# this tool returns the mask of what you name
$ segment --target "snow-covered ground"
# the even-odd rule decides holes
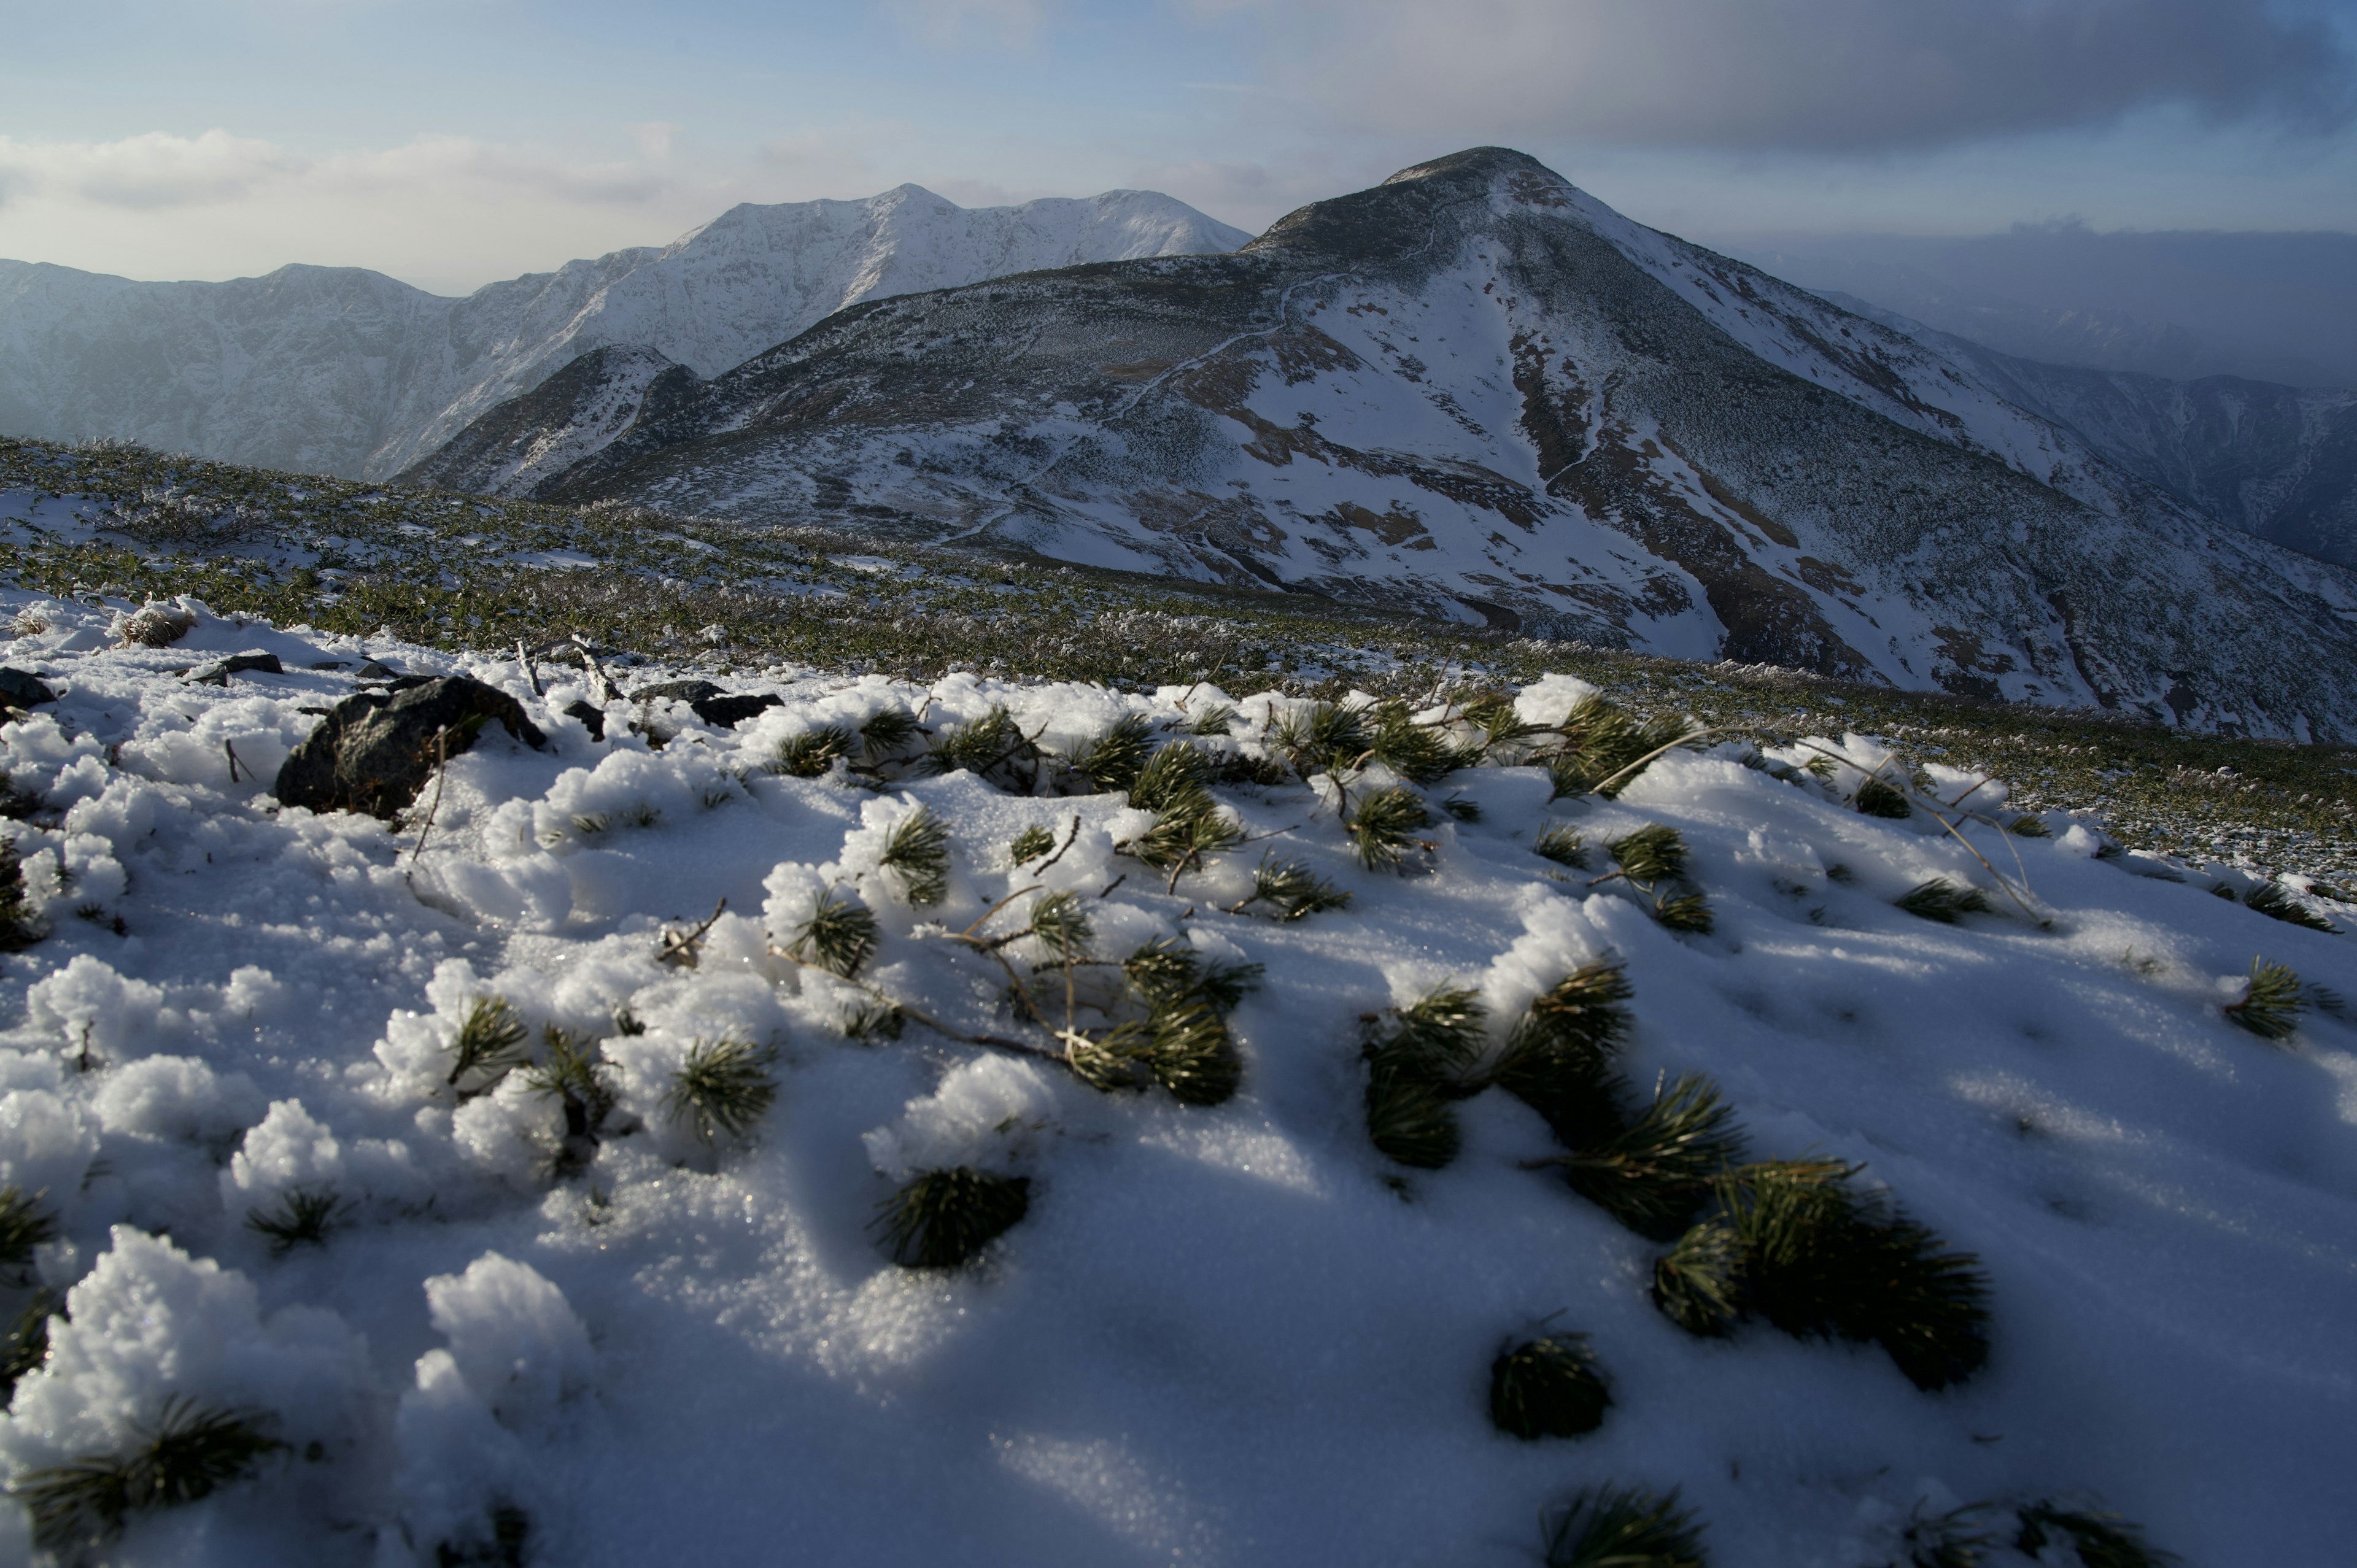
[[[48,937],[9,958],[0,1052],[0,1176],[60,1216],[36,1269],[70,1305],[0,1425],[11,1472],[127,1448],[171,1396],[270,1413],[285,1449],[203,1502],[135,1515],[109,1563],[407,1564],[496,1560],[499,1518],[528,1563],[1406,1563],[1534,1561],[1544,1506],[1598,1482],[1683,1487],[1717,1563],[1846,1567],[1901,1560],[1907,1521],[1968,1503],[2098,1498],[2207,1568],[2337,1561],[2357,1521],[2345,1461],[2357,1418],[2357,1032],[2321,1008],[2272,1044],[2226,1016],[2255,953],[2357,996],[2349,936],[2276,922],[2210,892],[2218,874],[2128,854],[2058,812],[2042,839],[2001,832],[2002,782],[1972,793],[1990,822],[1869,818],[1844,800],[1858,773],[1781,779],[1723,746],[1657,760],[1619,798],[1554,800],[1539,767],[1469,768],[1425,792],[1480,814],[1438,816],[1403,875],[1351,858],[1330,781],[1218,788],[1252,842],[1168,881],[1115,848],[1151,822],[1117,793],[1027,798],[963,772],[886,784],[769,768],[791,736],[903,707],[931,729],[1005,706],[1042,747],[1065,752],[1134,713],[1180,740],[1220,694],[741,672],[722,683],[785,700],[728,732],[673,703],[608,705],[602,742],[563,710],[593,695],[586,671],[502,662],[215,619],[167,649],[112,647],[113,611],[5,594],[0,662],[43,674],[60,699],[0,731],[0,766],[44,803],[11,831]],[[1559,1152],[1540,1117],[1498,1090],[1459,1104],[1463,1152],[1437,1172],[1394,1165],[1368,1140],[1361,1019],[1451,981],[1479,989],[1498,1038],[1539,991],[1609,955],[1634,986],[1626,1077],[1709,1073],[1739,1115],[1753,1159],[1822,1154],[1856,1164],[1989,1276],[1988,1365],[1943,1392],[1919,1391],[1876,1347],[1795,1340],[1757,1322],[1719,1341],[1689,1337],[1648,1300],[1654,1243],[1523,1161]],[[899,1037],[846,1038],[845,1017],[883,994],[959,1032],[1052,1047],[1006,1011],[1006,980],[1050,956],[1019,931],[1039,898],[1069,890],[1111,959],[1162,936],[1264,973],[1232,1017],[1242,1086],[1220,1105],[1093,1090],[1056,1064],[909,1023]],[[280,763],[371,657],[413,672],[468,671],[522,701],[550,748],[489,731],[402,825],[278,807],[267,790]],[[452,1043],[480,997],[510,1003],[540,1056],[551,1026],[601,1041],[616,1102],[587,1167],[561,1175],[565,1114],[520,1073],[459,1101]],[[870,1227],[912,1172],[961,1165],[1030,1180],[1028,1214],[963,1269],[899,1268]],[[1534,1332],[1587,1333],[1614,1401],[1591,1435],[1523,1442],[1490,1424],[1491,1359]],[[775,1102],[743,1138],[700,1139],[667,1095],[690,1054],[728,1038],[774,1054]],[[1596,846],[1654,822],[1680,830],[1716,930],[1664,929]],[[826,886],[875,913],[880,943],[852,984],[780,955]],[[1292,923],[1232,912],[1265,853],[1299,860],[1352,900]],[[923,908],[881,857],[895,825],[921,805],[950,829],[947,890]],[[274,1251],[247,1217],[331,1187],[340,1208],[323,1242]],[[1935,875],[1982,887],[1996,911],[1935,924],[1892,902]],[[1241,693],[1225,754],[1257,751],[1291,701]],[[251,648],[289,671],[196,685],[171,672]],[[1558,676],[1522,691],[1523,718],[1559,722],[1583,688]],[[1037,826],[1068,847],[1045,871],[1011,865],[1009,841]],[[1585,873],[1533,853],[1550,821],[1592,846]],[[0,1561],[30,1553],[21,1511],[0,1509]],[[662,956],[713,913],[689,965]],[[1818,742],[1873,767],[1869,741]],[[1942,799],[1976,779],[1932,767]]]

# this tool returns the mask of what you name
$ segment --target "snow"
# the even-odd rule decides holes
[[[288,1449],[209,1500],[139,1519],[111,1563],[431,1564],[441,1543],[484,1550],[521,1509],[533,1562],[769,1561],[780,1549],[843,1562],[1015,1563],[1530,1561],[1539,1509],[1580,1483],[1681,1485],[1721,1563],[1839,1567],[1891,1560],[1910,1511],[1991,1498],[2094,1494],[2204,1565],[2330,1562],[2357,1520],[2342,1470],[2357,1383],[2344,1329],[2357,1303],[2357,1036],[2325,1011],[2271,1046],[2225,1018],[2255,952],[2357,995],[2349,936],[2290,927],[2209,895],[2214,871],[2114,854],[2096,823],[2051,815],[2051,839],[1861,816],[1840,797],[1889,754],[1871,736],[1811,737],[1837,777],[1782,783],[1723,746],[1659,760],[1617,800],[1554,800],[1538,768],[1482,767],[1435,787],[1482,813],[1437,826],[1428,871],[1370,874],[1348,858],[1329,787],[1222,788],[1254,843],[1166,885],[1115,848],[1148,821],[1116,795],[1026,799],[963,773],[865,787],[765,770],[780,739],[901,704],[934,728],[1006,704],[1027,733],[1065,747],[1130,712],[1161,722],[1234,701],[1245,746],[1294,698],[1171,687],[1151,695],[952,676],[927,689],[797,669],[719,678],[786,699],[735,731],[618,710],[600,743],[556,713],[586,690],[556,668],[535,697],[514,663],[220,621],[167,650],[70,647],[113,611],[55,599],[45,632],[0,650],[63,695],[0,735],[10,777],[50,803],[12,832],[51,935],[6,964],[0,1039],[0,1175],[59,1210],[63,1234],[37,1261],[70,1311],[0,1422],[0,1459],[16,1471],[124,1444],[170,1394],[272,1412]],[[1498,1091],[1462,1103],[1463,1154],[1437,1173],[1390,1165],[1365,1137],[1359,1018],[1453,980],[1488,1002],[1494,1044],[1530,996],[1609,953],[1635,985],[1629,1078],[1707,1071],[1739,1112],[1754,1155],[1856,1161],[1992,1277],[1992,1361],[1960,1388],[1920,1392],[1876,1348],[1795,1341],[1755,1323],[1722,1343],[1688,1338],[1646,1300],[1653,1245],[1522,1161],[1555,1148],[1536,1115]],[[859,988],[776,955],[822,887],[873,910],[881,945],[859,979],[955,1029],[1007,1034],[1004,973],[943,932],[1018,930],[1033,887],[1080,893],[1108,955],[1163,935],[1265,972],[1233,1017],[1243,1087],[1220,1107],[1096,1093],[1052,1064],[957,1043],[911,1020],[899,1040],[845,1036]],[[431,831],[279,808],[220,747],[269,768],[350,682],[309,663],[363,657],[474,673],[522,701],[551,752],[491,736],[452,763]],[[554,1176],[563,1112],[519,1076],[460,1104],[449,1088],[451,1042],[479,997],[509,1001],[538,1050],[551,1026],[603,1040],[617,1105],[587,1170]],[[877,1207],[911,1172],[959,1164],[1030,1179],[1029,1215],[961,1271],[896,1268],[868,1230]],[[1594,1435],[1523,1444],[1491,1428],[1483,1402],[1491,1358],[1542,1324],[1589,1334],[1615,1401]],[[1651,821],[1684,832],[1717,932],[1674,935],[1627,888],[1541,861],[1529,843],[1554,819],[1598,844]],[[778,1100],[748,1141],[704,1141],[665,1109],[673,1076],[694,1048],[726,1038],[774,1049]],[[1231,913],[1264,849],[1302,858],[1354,902],[1294,924]],[[912,906],[881,840],[919,804],[951,826],[952,876],[941,904]],[[323,1244],[273,1251],[247,1214],[327,1185],[351,1206]],[[1890,903],[1933,875],[1988,889],[2000,911],[1937,926]],[[193,687],[170,673],[201,652],[261,645],[291,671]],[[1558,722],[1587,688],[1555,675],[1521,692],[1523,718]],[[1030,825],[1070,845],[1052,868],[1018,872],[1006,846]],[[657,954],[726,901],[688,968]],[[0,1512],[0,1562],[24,1559],[22,1518]],[[1980,777],[1933,768],[1943,799]],[[1989,867],[2029,889],[2016,910]]]

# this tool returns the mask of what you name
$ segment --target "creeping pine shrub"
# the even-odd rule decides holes
[[[2266,1040],[2282,1040],[2294,1033],[2308,1000],[2298,974],[2287,966],[2255,955],[2252,962],[2244,995],[2240,1001],[2227,1005],[2224,1010],[2229,1020]]]
[[[776,1058],[773,1050],[726,1036],[714,1042],[695,1041],[662,1101],[662,1112],[671,1118],[689,1122],[698,1138],[710,1146],[721,1134],[738,1141],[748,1136],[775,1101],[778,1089],[768,1069]]]
[[[844,978],[853,978],[878,946],[878,929],[875,915],[862,905],[831,888],[815,894],[809,917],[794,930],[787,949],[793,958]]]
[[[46,1287],[38,1288],[0,1337],[0,1408],[7,1405],[19,1380],[46,1363],[49,1348],[49,1318],[66,1314],[66,1303],[62,1296]]]
[[[921,804],[889,829],[877,864],[894,872],[909,904],[919,906],[937,905],[947,894],[950,832],[947,823]]]
[[[115,1539],[131,1515],[191,1503],[252,1474],[262,1459],[285,1446],[265,1433],[274,1417],[267,1412],[221,1409],[174,1395],[166,1400],[154,1424],[134,1426],[135,1444],[124,1452],[85,1456],[21,1476],[9,1489],[28,1509],[36,1548],[65,1556],[101,1546]]]
[[[2033,814],[2022,813],[2007,824],[2006,831],[2017,836],[2033,839],[2050,838],[2051,834],[2042,819]]]
[[[1289,714],[1271,726],[1269,746],[1305,779],[1319,772],[1330,773],[1354,768],[1366,757],[1372,744],[1363,709],[1320,702],[1305,712]]]
[[[1648,887],[1684,875],[1687,861],[1688,848],[1678,831],[1663,823],[1652,823],[1609,842],[1606,847],[1627,880]]]
[[[0,1187],[0,1273],[19,1279],[33,1263],[36,1248],[55,1239],[59,1232],[57,1214],[40,1206],[38,1194],[27,1196],[15,1184]]]
[[[1276,861],[1272,851],[1265,854],[1254,875],[1253,894],[1227,908],[1229,913],[1242,913],[1256,905],[1265,905],[1278,921],[1288,922],[1303,919],[1311,914],[1346,908],[1353,896],[1316,875],[1308,866],[1296,860]]]
[[[774,770],[789,776],[806,779],[818,778],[829,772],[837,761],[845,761],[859,752],[861,738],[853,731],[842,725],[827,725],[801,732],[779,743],[771,760]]]
[[[1046,895],[1034,903],[1028,929],[1057,962],[1079,962],[1087,960],[1095,933],[1079,895],[1069,890]]]
[[[2052,1542],[2068,1541],[2083,1568],[2165,1568],[2182,1560],[2145,1541],[2141,1527],[2097,1507],[2068,1508],[2046,1498],[2017,1509],[2016,1551],[2038,1559]]]
[[[2253,887],[2242,899],[2246,907],[2274,918],[2312,929],[2331,932],[2338,930],[2331,922],[2311,909],[2278,883],[2267,882]]]
[[[1211,757],[1201,748],[1184,743],[1165,746],[1134,769],[1125,788],[1132,807],[1162,814],[1208,802],[1208,787],[1211,772]]]
[[[1231,704],[1215,703],[1208,705],[1200,712],[1193,715],[1188,726],[1189,732],[1199,736],[1224,736],[1230,734],[1238,711]]]
[[[1405,1006],[1371,1019],[1362,1051],[1369,1069],[1364,1104],[1370,1138],[1379,1151],[1396,1163],[1416,1168],[1439,1169],[1449,1163],[1458,1151],[1460,1136],[1451,1102],[1482,1087],[1472,1072],[1486,1040],[1486,1009],[1475,990],[1442,985]]]
[[[1044,858],[1055,846],[1055,834],[1048,827],[1035,824],[1021,831],[1008,844],[1009,864],[1018,866],[1036,859]]]
[[[336,1188],[330,1184],[317,1187],[295,1187],[282,1195],[277,1209],[249,1208],[246,1225],[268,1239],[273,1255],[283,1255],[298,1245],[324,1245],[329,1231],[356,1207],[352,1203],[339,1200]]]
[[[1551,800],[1597,793],[1612,799],[1644,771],[1641,764],[1654,753],[1696,741],[1699,733],[1683,717],[1663,716],[1640,722],[1609,700],[1592,694],[1579,700],[1557,728],[1563,738],[1559,746],[1544,757],[1551,780]]]
[[[1422,798],[1407,786],[1392,786],[1363,794],[1343,825],[1360,864],[1371,870],[1398,867],[1409,850],[1419,843],[1415,835],[1433,825],[1433,820]]]
[[[1547,1514],[1543,1523],[1544,1568],[1705,1568],[1701,1527],[1690,1510],[1681,1507],[1678,1488],[1662,1494],[1641,1487],[1586,1487]]]
[[[1130,789],[1146,763],[1151,746],[1152,729],[1149,721],[1142,714],[1126,714],[1109,728],[1074,750],[1067,759],[1069,766],[1100,791],[1122,792]]]
[[[880,1207],[874,1225],[896,1263],[908,1268],[952,1268],[965,1263],[1028,1213],[1028,1178],[1002,1176],[962,1167],[923,1172],[902,1187]]]
[[[1851,1185],[1855,1171],[1835,1160],[1769,1161],[1724,1173],[1713,1183],[1719,1210],[1688,1230],[1655,1268],[1652,1300],[1677,1325],[1700,1335],[1723,1335],[1741,1317],[1758,1316],[1794,1336],[1878,1343],[1917,1387],[1933,1391],[1971,1376],[1986,1359],[1987,1283],[1975,1255],[1949,1251],[1937,1236],[1878,1194],[1861,1194]]]
[[[1136,949],[1122,965],[1123,983],[1143,1016],[1125,1018],[1095,1036],[1066,1030],[1067,1064],[1085,1082],[1102,1090],[1136,1090],[1157,1084],[1182,1104],[1215,1105],[1231,1098],[1241,1081],[1242,1065],[1224,1016],[1260,979],[1261,967],[1209,961],[1189,944],[1161,937]]]
[[[1616,1102],[1622,1083],[1613,1067],[1631,1027],[1627,1004],[1634,993],[1619,961],[1602,960],[1586,964],[1534,1000],[1510,1033],[1492,1080],[1538,1112],[1562,1142],[1574,1148],[1584,1147],[1620,1132],[1623,1123]]]
[[[1581,834],[1568,823],[1555,822],[1543,829],[1533,843],[1533,852],[1541,857],[1567,868],[1585,869],[1587,865],[1587,855]]]
[[[894,705],[880,709],[861,724],[857,731],[868,761],[879,761],[908,746],[920,735],[920,727],[916,717],[904,707]]]
[[[1956,924],[1964,914],[1989,912],[1992,907],[1983,890],[1943,876],[1934,876],[1915,886],[1910,891],[1894,902],[1898,908],[1917,917],[1944,924]]]
[[[519,1050],[528,1033],[521,1017],[504,998],[494,994],[475,997],[453,1042],[454,1064],[445,1081],[467,1099],[488,1091],[522,1059]],[[479,1079],[472,1086],[462,1085],[462,1080],[471,1077]]]
[[[925,764],[931,772],[947,773],[963,769],[1003,789],[1029,793],[1044,754],[1023,732],[1004,704],[995,706],[983,717],[964,725],[947,727],[934,737]]]
[[[1463,755],[1437,728],[1415,724],[1406,703],[1393,699],[1377,704],[1371,714],[1372,724],[1369,747],[1372,757],[1405,779],[1418,785],[1429,785],[1479,758]]]
[[[1977,1568],[1997,1539],[1983,1521],[1987,1510],[1986,1505],[1967,1505],[1935,1514],[1926,1513],[1919,1503],[1900,1534],[1900,1546],[1905,1552],[1904,1568]]]
[[[1490,1395],[1491,1421],[1500,1429],[1525,1441],[1546,1436],[1576,1436],[1597,1429],[1612,1401],[1584,1334],[1553,1335],[1530,1340],[1500,1354],[1491,1366]]]
[[[1139,771],[1128,792],[1131,806],[1157,813],[1152,826],[1125,846],[1127,853],[1156,869],[1171,872],[1174,886],[1178,874],[1189,867],[1200,868],[1203,856],[1234,848],[1243,838],[1242,824],[1218,806],[1208,787],[1212,765],[1205,753],[1191,745],[1176,744],[1158,750]]]
[[[0,840],[0,951],[21,951],[33,945],[45,934],[30,900],[25,880],[19,851],[13,840]]]
[[[1691,1072],[1657,1090],[1652,1105],[1624,1128],[1541,1163],[1563,1167],[1568,1184],[1629,1229],[1651,1239],[1667,1240],[1679,1235],[1711,1192],[1713,1181],[1741,1155],[1741,1141],[1731,1112],[1708,1078]]]
[[[1903,791],[1878,775],[1869,774],[1862,780],[1854,800],[1855,807],[1860,813],[1883,819],[1902,820],[1910,817],[1912,809]]]
[[[565,1124],[563,1143],[551,1173],[562,1179],[581,1173],[594,1158],[608,1118],[615,1107],[617,1098],[600,1044],[550,1025],[544,1032],[546,1052],[540,1061],[524,1069],[524,1080],[537,1097],[558,1099]]]

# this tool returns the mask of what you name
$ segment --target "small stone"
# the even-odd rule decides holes
[[[280,674],[285,673],[277,655],[256,650],[237,653],[194,670],[186,677],[189,682],[226,686],[229,674],[253,672]]]
[[[584,700],[576,699],[563,710],[565,715],[577,719],[585,725],[593,740],[603,741],[605,717],[602,710]]]
[[[686,679],[644,686],[628,694],[631,701],[643,703],[664,700],[673,700],[694,704],[714,697],[725,695],[724,689],[711,682],[700,679]]]
[[[366,681],[393,679],[397,674],[393,669],[376,660],[371,660],[361,665],[356,674],[356,679]]]
[[[706,723],[724,729],[730,729],[770,707],[782,705],[782,699],[775,694],[724,694],[704,698],[691,703],[692,709]]]

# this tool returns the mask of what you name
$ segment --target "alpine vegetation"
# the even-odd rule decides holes
[[[2348,1315],[2337,1065],[2350,1047],[2350,906],[2332,879],[2279,884],[2341,929],[2271,922],[2201,891],[2259,877],[2126,846],[2098,820],[1965,763],[1965,740],[1689,717],[1676,689],[1369,656],[1092,607],[1060,632],[1099,650],[1195,637],[1204,656],[1172,682],[918,671],[877,641],[822,665],[757,658],[717,615],[673,623],[692,662],[589,637],[554,650],[486,601],[484,652],[221,616],[191,593],[187,631],[159,649],[112,629],[147,603],[90,575],[0,603],[5,668],[43,683],[0,722],[0,768],[31,804],[0,819],[27,945],[4,955],[16,1004],[0,1023],[0,1555],[157,1564],[222,1552],[339,1568],[563,1561],[601,1567],[790,1540],[832,1559],[1004,1562],[1513,1561],[1517,1536],[1551,1563],[1697,1563],[1709,1529],[1771,1568],[2008,1552],[2088,1559],[2145,1541],[2090,1487],[2191,1561],[2329,1561],[2356,1520],[2341,1504],[2334,1349],[2313,1327]],[[278,770],[361,769],[395,682],[472,681],[516,711],[447,756],[397,820],[275,796]],[[2169,1450],[2142,1467],[1981,1434],[2088,1431],[2122,1410],[2171,1423]],[[834,543],[810,570],[887,587],[904,564]],[[947,1478],[875,1504],[874,1455]],[[1906,817],[1856,810],[1859,775],[1906,781]],[[2123,1334],[2089,1305],[2089,1268],[2152,1329]],[[1016,561],[988,605],[1026,605],[1041,568]],[[1928,883],[1945,888],[1946,921],[1901,902]]]

